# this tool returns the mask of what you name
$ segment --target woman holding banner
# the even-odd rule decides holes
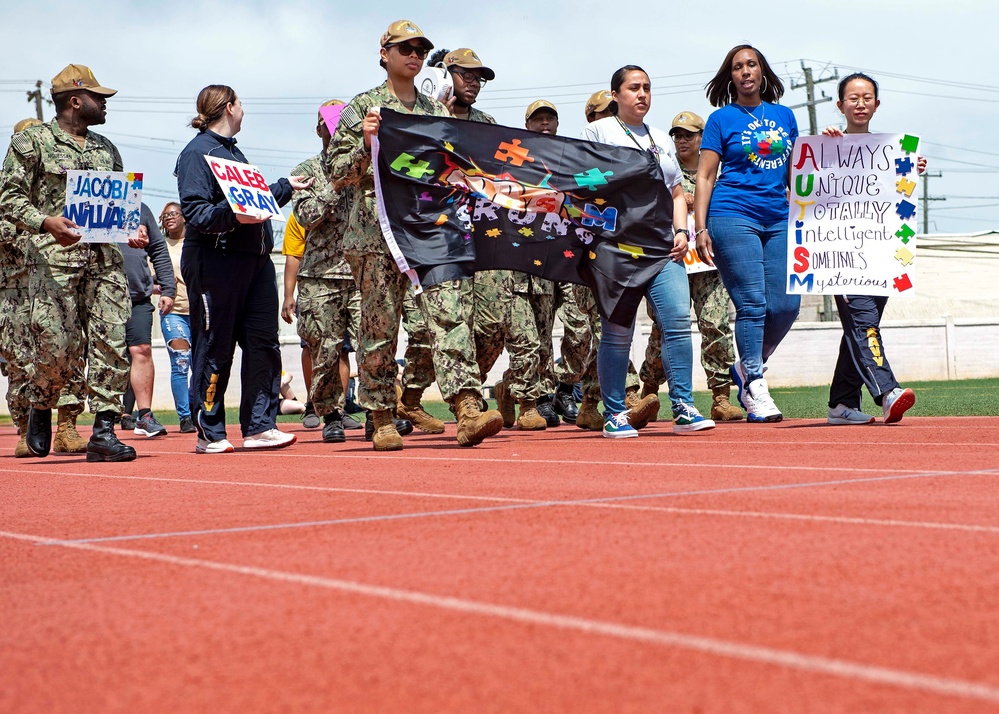
[[[617,105],[617,115],[593,121],[584,128],[583,139],[650,152],[661,167],[673,199],[672,214],[674,242],[669,261],[646,288],[646,297],[653,306],[661,332],[662,360],[668,383],[675,432],[684,433],[714,428],[714,422],[703,417],[693,405],[692,384],[692,363],[693,359],[689,311],[690,300],[688,282],[683,258],[688,248],[687,208],[681,185],[681,171],[672,152],[670,139],[664,132],[646,125],[644,119],[650,108],[652,95],[650,79],[644,70],[632,64],[616,70],[611,80],[611,94]],[[608,438],[636,437],[639,433],[628,423],[628,412],[625,406],[625,383],[634,328],[634,314],[632,324],[624,327],[601,316],[602,333],[597,356],[598,373],[605,412],[603,435]]]
[[[732,367],[732,377],[749,422],[778,422],[783,417],[770,395],[764,374],[765,363],[790,329],[799,312],[800,296],[786,294],[786,270],[789,161],[799,132],[792,110],[777,104],[785,88],[762,54],[750,45],[740,45],[730,50],[714,78],[707,84],[707,98],[718,109],[711,114],[704,128],[695,197],[695,241],[700,260],[716,267],[736,307],[735,339],[740,358]]]
[[[835,425],[856,425],[874,423],[875,417],[861,412],[862,386],[866,384],[876,404],[882,408],[886,424],[898,422],[916,401],[913,390],[900,388],[885,354],[880,331],[880,321],[889,297],[865,295],[835,295],[837,309],[844,332],[830,390],[828,423]],[[843,78],[838,86],[838,108],[844,115],[847,125],[845,132],[836,127],[828,127],[822,132],[825,136],[841,137],[845,134],[869,134],[869,123],[880,104],[878,83],[861,72]],[[926,170],[925,157],[917,157],[917,171],[921,174]]]
[[[198,94],[197,116],[190,124],[200,132],[179,155],[176,168],[181,209],[186,225],[181,262],[182,276],[188,288],[193,358],[190,388],[190,407],[198,435],[196,453],[232,453],[233,447],[226,437],[224,397],[236,344],[242,349],[240,422],[244,449],[282,448],[294,443],[296,437],[276,429],[281,372],[281,359],[278,331],[279,306],[274,265],[270,259],[273,237],[268,219],[234,213],[205,157],[248,163],[233,137],[239,132],[244,114],[239,98],[231,87],[211,84]],[[312,182],[283,178],[269,187],[278,206],[289,202],[293,190],[305,188]]]

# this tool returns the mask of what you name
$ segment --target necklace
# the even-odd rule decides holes
[[[744,112],[748,115],[755,121],[756,119],[755,114],[754,116],[753,111],[740,104],[735,104]],[[762,108],[761,116],[758,121],[763,122],[765,119],[765,103],[761,101],[761,102],[758,106]]]
[[[643,123],[642,125],[647,134],[651,145],[647,148],[643,147],[633,133],[628,127],[620,118],[621,117],[615,115],[615,118],[624,132],[636,145],[640,150],[649,152],[656,158],[658,159],[658,149],[653,138],[650,129]]]

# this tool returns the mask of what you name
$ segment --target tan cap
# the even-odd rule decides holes
[[[585,116],[588,117],[593,113],[606,110],[613,100],[610,90],[601,90],[589,96],[585,108]]]
[[[50,93],[54,95],[65,92],[83,89],[105,96],[112,96],[118,92],[100,85],[89,68],[83,65],[70,64],[53,78]]]
[[[331,106],[342,105],[346,103],[342,101],[337,99],[332,99],[322,103],[319,108]],[[319,124],[322,124],[324,120],[321,111],[318,114],[318,120]]]
[[[557,115],[559,114],[555,106],[551,102],[541,99],[530,104],[526,111],[525,120],[530,119],[535,112],[543,108],[549,109]]]
[[[672,136],[676,130],[681,129],[693,133],[698,133],[703,131],[705,124],[704,120],[698,115],[692,112],[685,111],[678,114],[673,120],[669,135]]]
[[[421,29],[413,22],[406,20],[402,20],[391,23],[386,32],[381,38],[380,46],[384,47],[388,45],[408,41],[414,39],[422,40],[427,49],[433,49],[434,45],[424,35]]]
[[[453,66],[469,69],[480,69],[482,78],[488,81],[495,79],[495,74],[493,70],[487,67],[483,66],[479,57],[472,49],[466,48],[460,48],[448,53],[443,60],[444,67],[447,69]]]
[[[38,125],[42,123],[41,121],[35,118],[27,118],[22,120],[21,120],[14,125],[13,130],[14,134],[18,133],[31,126]]]

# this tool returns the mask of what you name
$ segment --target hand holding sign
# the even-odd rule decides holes
[[[42,224],[42,231],[50,234],[62,247],[67,247],[76,243],[81,239],[81,235],[79,231],[79,226],[71,220],[62,216],[53,216],[45,218]]]
[[[204,156],[230,207],[240,223],[260,223],[273,218],[285,220],[262,174],[256,166],[211,156]]]

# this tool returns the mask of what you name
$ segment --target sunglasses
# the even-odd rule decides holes
[[[166,212],[161,215],[161,219],[177,217],[181,216],[181,211],[169,211],[171,212]]]
[[[402,42],[387,46],[390,47],[396,47],[401,55],[405,57],[416,55],[418,59],[425,60],[429,53],[428,49],[421,45],[415,45],[408,42]]]

